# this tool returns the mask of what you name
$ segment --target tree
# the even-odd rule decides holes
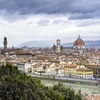
[[[44,71],[46,68],[45,64],[43,67]]]
[[[12,64],[7,63],[6,65],[2,65],[0,68],[0,100],[81,100],[81,95],[80,93],[76,95],[75,96],[75,92],[74,90],[70,88],[66,88],[62,83],[58,83],[58,85],[54,85],[52,88],[48,88],[48,87],[43,85],[42,83],[41,85],[41,80],[34,78],[30,77],[32,76],[27,76],[26,73],[22,73],[19,71],[17,66],[12,66]]]
[[[2,65],[0,68],[0,99],[3,100],[63,100],[63,98],[61,94],[57,91],[55,91],[43,85],[42,85],[40,80],[34,78],[34,80],[31,76],[27,76],[26,73],[22,73],[19,71],[17,66],[12,66],[11,64],[7,63],[6,65]]]
[[[55,91],[57,91],[62,94],[62,95],[64,99],[65,100],[82,100],[81,93],[81,91],[78,92],[80,93],[75,95],[75,90],[70,88],[70,87],[67,88],[63,83],[59,82],[58,84],[53,86],[52,89]]]

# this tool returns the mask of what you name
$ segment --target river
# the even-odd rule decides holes
[[[95,92],[96,94],[100,94],[100,86],[84,85],[82,84],[76,84],[63,82],[63,85],[64,83],[66,87],[70,87],[76,90],[80,90],[80,88],[83,95],[86,93],[86,94],[90,94]],[[58,83],[58,81],[45,80],[41,80],[42,81],[40,82],[46,86],[52,86]]]

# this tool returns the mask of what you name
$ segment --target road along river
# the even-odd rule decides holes
[[[100,86],[94,86],[90,85],[78,84],[71,83],[63,82],[63,85],[64,83],[66,87],[70,87],[76,90],[80,90],[80,88],[83,95],[86,94],[94,94],[92,93],[100,94]],[[58,83],[58,81],[44,80],[40,80],[42,81],[40,82],[46,86],[52,86]]]

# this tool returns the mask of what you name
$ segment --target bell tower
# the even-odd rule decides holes
[[[4,37],[4,41],[3,42],[4,46],[4,50],[7,50],[7,39],[8,38]]]
[[[60,53],[60,39],[58,39],[56,40],[57,46],[57,48],[56,53]]]

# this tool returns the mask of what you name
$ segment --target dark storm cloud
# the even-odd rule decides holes
[[[3,10],[8,13],[11,14],[13,14],[17,12],[21,15],[39,14],[43,14],[41,13],[48,14],[70,14],[69,20],[70,19],[86,19],[98,17],[100,16],[100,0],[25,0],[27,1],[23,0],[0,0],[0,10],[3,11]]]

